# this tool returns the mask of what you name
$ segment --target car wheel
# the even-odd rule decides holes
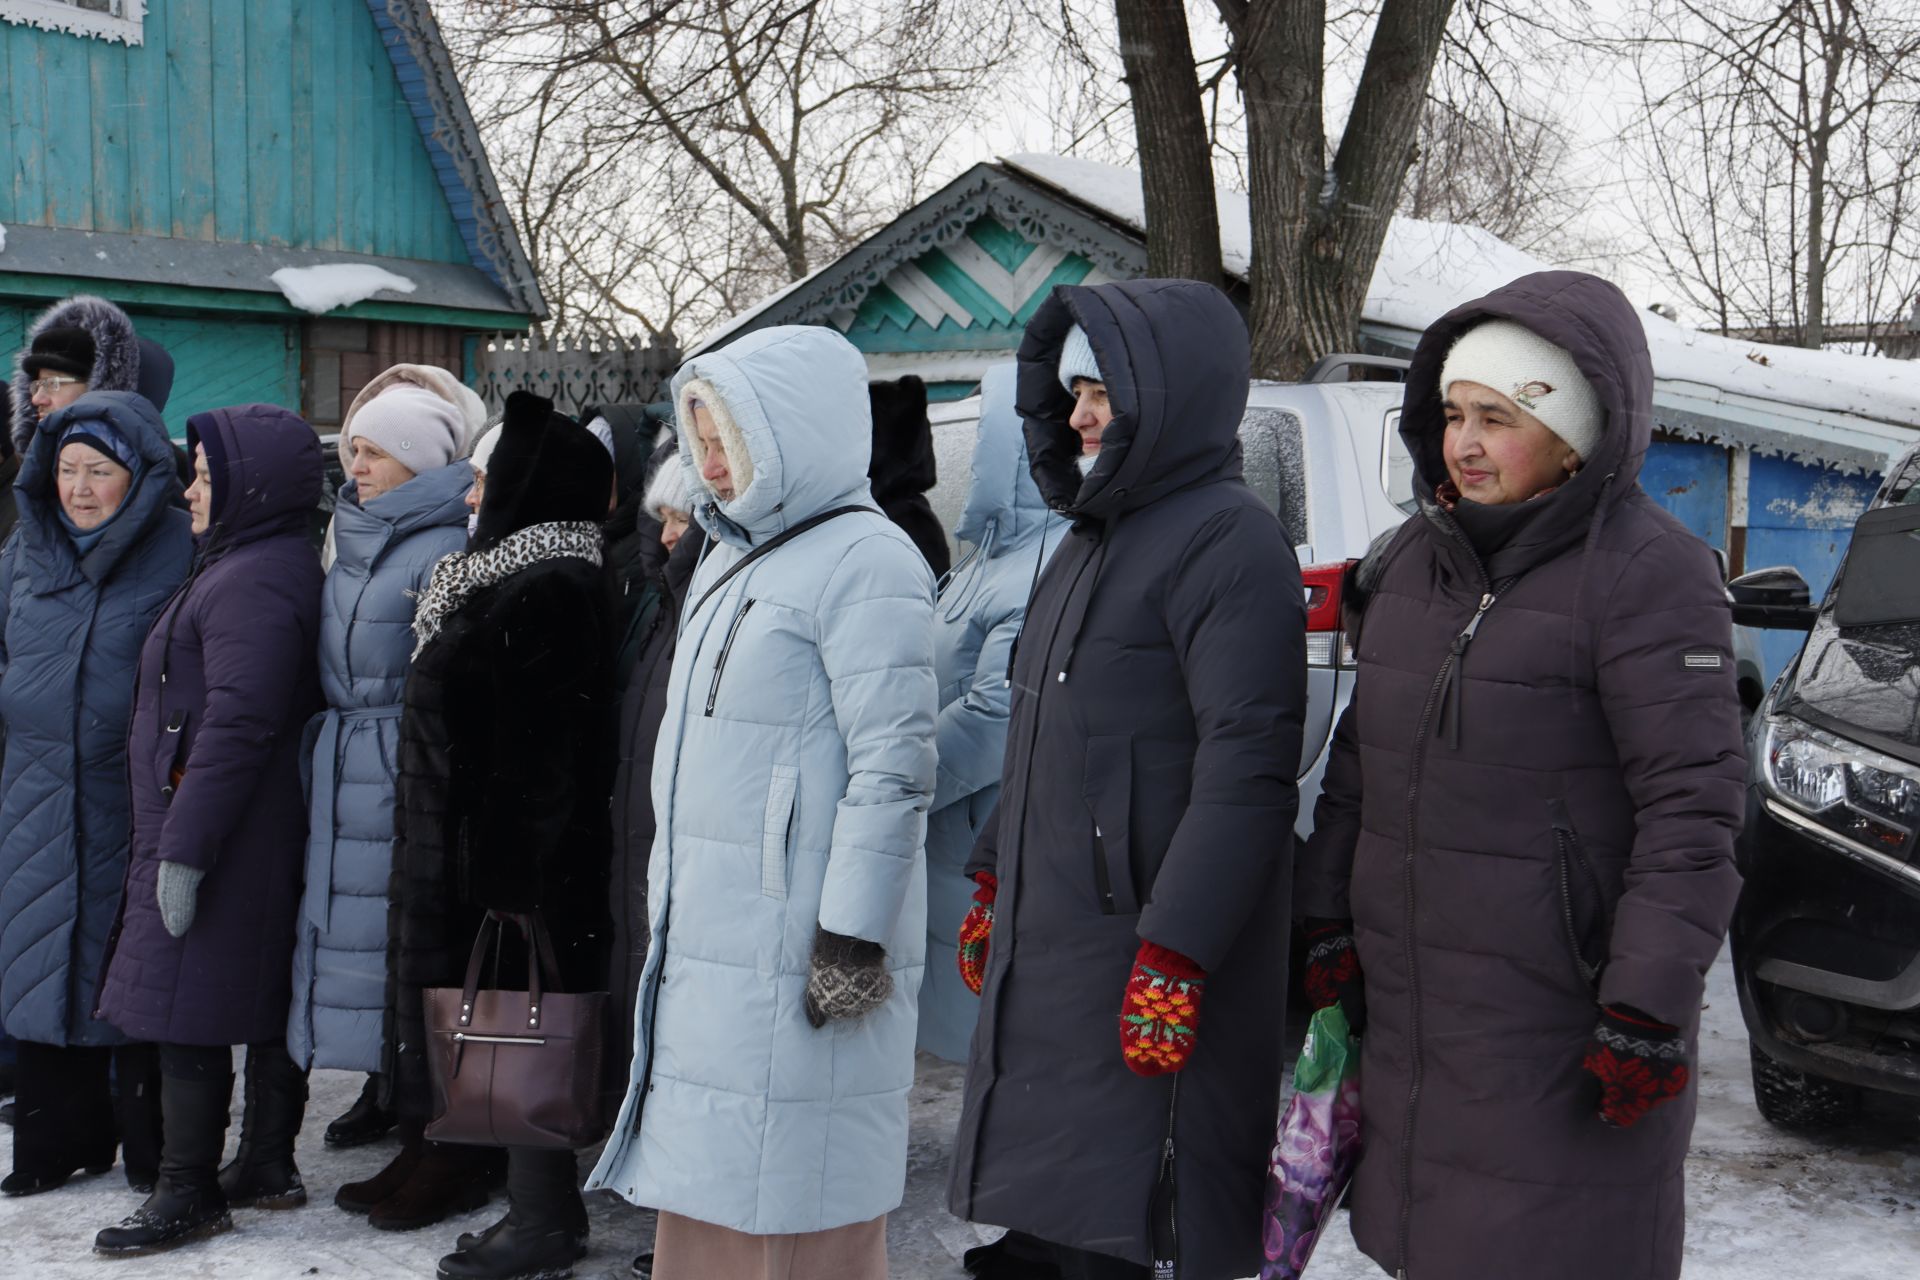
[[[1861,1095],[1857,1088],[1812,1076],[1784,1065],[1769,1057],[1756,1046],[1750,1046],[1753,1086],[1757,1108],[1764,1119],[1781,1128],[1799,1131],[1825,1129],[1842,1125],[1853,1117],[1859,1108]]]

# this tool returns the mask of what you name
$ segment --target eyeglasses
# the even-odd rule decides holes
[[[61,375],[44,375],[28,383],[30,395],[52,395],[62,386],[70,384],[84,384],[86,379]]]

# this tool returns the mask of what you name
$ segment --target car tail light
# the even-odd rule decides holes
[[[1350,561],[1304,566],[1301,570],[1307,609],[1307,662],[1310,667],[1353,667],[1354,655],[1349,639],[1342,630],[1341,605],[1344,578]]]

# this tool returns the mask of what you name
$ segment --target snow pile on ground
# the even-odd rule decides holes
[[[282,268],[271,273],[271,279],[294,307],[317,316],[364,301],[382,291],[410,294],[417,288],[412,280],[371,264],[340,263],[304,268]]]
[[[1745,1033],[1725,958],[1710,974],[1699,1062],[1700,1112],[1689,1163],[1686,1280],[1749,1280],[1766,1275],[1812,1276],[1824,1280],[1886,1280],[1913,1275],[1920,1255],[1920,1125],[1878,1118],[1850,1132],[1818,1138],[1795,1137],[1769,1128],[1753,1108]],[[313,1202],[297,1212],[236,1211],[234,1232],[176,1252],[133,1262],[92,1258],[91,1236],[138,1206],[119,1170],[30,1199],[0,1199],[0,1276],[58,1280],[250,1280],[262,1277],[361,1280],[430,1276],[458,1233],[486,1226],[504,1211],[504,1202],[416,1233],[380,1233],[330,1203],[339,1184],[373,1175],[398,1148],[393,1139],[344,1153],[323,1148],[319,1134],[357,1097],[362,1077],[340,1072],[316,1072],[298,1158]],[[911,1129],[905,1202],[887,1223],[893,1280],[964,1280],[958,1259],[966,1249],[996,1237],[998,1230],[958,1221],[944,1210],[951,1143],[960,1112],[963,1069],[922,1056],[910,1102]],[[575,1271],[584,1280],[625,1280],[633,1254],[650,1247],[654,1218],[605,1193],[589,1197],[593,1252]],[[1308,1280],[1380,1280],[1380,1270],[1356,1252],[1343,1225],[1331,1230],[1308,1270]],[[0,1168],[11,1167],[12,1131],[0,1126]],[[239,1138],[238,1098],[228,1151]]]
[[[1736,341],[1695,331],[1643,309],[1640,313],[1658,378],[1665,384],[1684,383],[1810,409],[1851,414],[1907,426],[1920,425],[1920,362]],[[1390,226],[1362,313],[1365,320],[1418,333],[1457,304],[1485,294],[1517,277],[1554,267],[1478,228],[1395,217]],[[1145,210],[1139,171],[1075,157],[1022,153],[1004,158],[1003,164],[1057,189],[1133,230],[1144,232]],[[1252,253],[1249,202],[1246,193],[1218,187],[1223,263],[1229,272],[1244,279],[1250,270]]]

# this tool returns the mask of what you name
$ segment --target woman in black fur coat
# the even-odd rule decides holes
[[[430,1105],[424,1054],[423,987],[460,986],[471,947],[486,911],[540,914],[553,938],[565,991],[602,990],[611,928],[608,904],[608,803],[613,765],[612,599],[601,566],[601,530],[612,480],[611,459],[593,436],[531,393],[510,396],[470,549],[439,562],[414,621],[419,644],[403,701],[389,940],[390,1034],[395,1103],[419,1170],[459,1150],[420,1140]],[[585,1251],[587,1220],[571,1152],[512,1148],[507,1152],[510,1211],[504,1220],[440,1262],[445,1280],[496,1280],[528,1274],[563,1275]],[[503,987],[525,976],[502,973]]]

